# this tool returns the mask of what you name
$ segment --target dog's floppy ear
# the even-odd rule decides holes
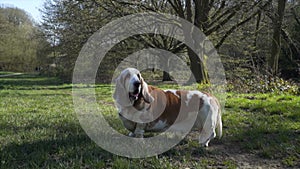
[[[130,106],[132,105],[129,99],[128,93],[126,89],[125,90],[124,82],[125,84],[124,74],[122,74],[115,80],[116,84],[115,89],[113,96],[113,97],[117,103],[124,107]]]
[[[141,78],[142,90],[142,94],[145,101],[146,102],[150,103],[154,101],[154,99],[149,92],[147,83],[146,83],[142,77],[139,78]]]

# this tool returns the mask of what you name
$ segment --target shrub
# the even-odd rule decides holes
[[[256,76],[252,78],[247,78],[243,77],[238,79],[230,80],[228,84],[228,89],[229,91],[233,91],[245,93],[280,93],[287,93],[296,95],[300,94],[300,89],[298,85],[292,81],[281,79],[283,78],[277,77],[273,77],[265,75],[260,75],[262,76]]]

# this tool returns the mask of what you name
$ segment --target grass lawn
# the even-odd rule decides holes
[[[9,77],[0,77],[0,168],[114,168],[118,169],[123,168],[197,168],[248,168],[255,168],[259,167],[266,168],[300,168],[300,96],[285,94],[245,94],[229,93],[223,116],[223,136],[221,140],[214,139],[208,148],[202,148],[198,145],[196,133],[192,131],[181,143],[170,150],[158,156],[144,159],[130,159],[111,154],[97,146],[85,133],[81,127],[73,110],[72,95],[72,86],[68,84],[62,84],[58,79],[26,74]],[[123,133],[127,133],[120,122],[113,104],[110,85],[103,85],[96,86],[100,108],[105,110],[104,116],[108,119],[113,126]],[[161,84],[160,88],[167,88]]]
[[[4,75],[13,74],[15,72],[8,72],[4,71],[6,72],[0,71],[0,75]]]

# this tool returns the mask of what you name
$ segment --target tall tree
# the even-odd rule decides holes
[[[0,60],[2,69],[6,70],[15,71],[33,71],[37,65],[36,58],[37,45],[38,43],[35,37],[36,31],[37,33],[37,28],[28,14],[24,11],[20,9],[11,7],[2,6],[0,9],[0,20],[1,24],[0,28],[1,30],[0,37]]]
[[[213,38],[217,50],[224,42],[235,30],[251,20],[263,9],[271,2],[263,0],[240,1],[236,0],[232,1],[220,0],[172,0],[154,1],[150,0],[134,2],[115,0],[109,1],[115,6],[122,6],[123,8],[118,8],[116,13],[122,16],[134,12],[148,11],[165,12],[174,14],[189,21],[196,27],[203,31],[206,36]],[[208,82],[208,78],[207,71],[205,67],[205,60],[202,53],[202,60],[198,56],[199,54],[194,53],[191,49],[187,49],[187,53],[191,70],[195,77],[197,82]],[[194,30],[190,28],[185,28],[185,37],[197,44],[197,42],[192,35]],[[177,48],[182,48],[182,44],[180,45],[177,44]]]
[[[264,62],[259,64],[263,66],[268,55],[275,56],[277,54],[271,54],[271,47],[265,44],[272,42],[272,53],[276,53],[277,48],[280,41],[278,41],[278,30],[282,37],[293,49],[293,53],[297,54],[297,42],[290,36],[288,31],[283,29],[284,19],[279,19],[284,16],[284,8],[278,8],[290,1],[277,0],[281,1],[280,5],[276,6],[277,10],[272,10],[274,5],[273,0],[234,0],[230,1],[222,0],[161,0],[157,1],[151,0],[124,1],[122,0],[67,0],[63,1],[57,0],[50,0],[45,4],[43,26],[45,33],[53,43],[52,44],[54,59],[62,73],[70,77],[75,61],[80,50],[83,45],[91,35],[104,25],[114,19],[131,14],[148,11],[166,13],[178,16],[191,22],[194,26],[202,31],[214,43],[217,50],[222,48],[223,44],[230,45],[231,47],[238,46],[237,51],[246,55],[251,59],[252,67],[257,66],[258,62]],[[108,55],[113,56],[111,60],[107,60],[103,66],[107,68],[106,73],[109,69],[113,69],[126,55],[145,47],[150,47],[164,49],[174,53],[180,53],[190,66],[197,82],[209,82],[205,65],[206,61],[205,53],[195,53],[184,44],[169,37],[155,34],[148,34],[131,37],[123,41],[111,50]],[[199,42],[192,36],[194,29],[187,27],[185,30],[185,38],[193,42],[197,46]],[[269,39],[270,31],[275,26],[281,25],[276,31],[272,32],[272,41]],[[246,53],[245,48],[256,54],[251,56]],[[166,72],[164,72],[164,79],[171,79]],[[242,60],[244,55],[238,56],[234,59],[238,57]],[[202,56],[200,60],[198,55]]]
[[[52,54],[51,58],[56,67],[55,70],[59,76],[63,78],[67,81],[71,80],[72,72],[78,55],[82,47],[91,35],[99,29],[106,23],[110,20],[110,16],[106,15],[105,11],[94,2],[98,2],[104,3],[104,1],[98,0],[93,1],[93,0],[82,1],[78,0],[67,0],[63,1],[59,0],[49,0],[46,1],[42,10],[43,15],[43,19],[41,27],[43,28],[45,34],[48,38],[51,43]]]
[[[277,10],[274,14],[272,18],[273,28],[272,45],[269,59],[268,60],[268,65],[273,75],[277,75],[278,73],[278,65],[281,48],[281,33],[282,27],[285,11],[287,0],[278,0]]]

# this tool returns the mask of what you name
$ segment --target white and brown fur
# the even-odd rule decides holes
[[[156,87],[148,85],[143,79],[139,71],[133,68],[128,68],[123,70],[116,80],[116,88],[113,97],[115,100],[119,112],[119,116],[127,130],[131,131],[130,136],[143,137],[144,132],[160,132],[164,131],[170,127],[177,126],[176,129],[180,130],[180,125],[173,125],[176,120],[176,124],[183,122],[193,113],[198,113],[196,120],[193,126],[200,131],[199,142],[201,145],[208,146],[208,144],[218,133],[219,139],[222,134],[222,123],[220,106],[217,99],[211,95],[196,90],[192,91],[176,90],[162,90]],[[215,131],[217,128],[217,134]],[[150,119],[151,121],[146,121]]]

